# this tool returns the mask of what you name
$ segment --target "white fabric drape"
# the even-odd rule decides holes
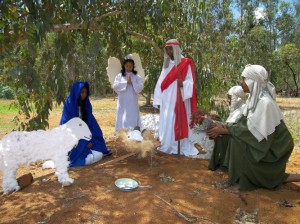
[[[242,77],[244,77],[247,85],[250,91],[250,95],[246,102],[246,107],[244,111],[244,115],[247,116],[247,125],[249,130],[255,137],[259,142],[266,138],[274,132],[276,127],[280,124],[281,120],[283,120],[283,116],[280,109],[275,101],[275,88],[272,83],[267,81],[268,76],[267,72],[263,66],[257,65],[247,65],[242,73]]]
[[[238,122],[243,115],[243,111],[244,111],[246,105],[244,100],[246,96],[246,95],[243,91],[242,87],[240,86],[234,86],[229,89],[228,94],[229,95],[231,96],[231,103],[229,107],[230,111],[230,113],[226,121],[228,123],[234,123]]]

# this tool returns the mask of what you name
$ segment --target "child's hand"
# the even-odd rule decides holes
[[[132,84],[131,77],[131,73],[128,73],[128,77],[127,82],[128,84]]]

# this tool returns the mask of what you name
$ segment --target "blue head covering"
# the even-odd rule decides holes
[[[90,90],[88,82],[75,82],[73,85],[71,90],[65,102],[60,123],[60,125],[64,124],[74,117],[79,117],[79,101],[81,94],[81,92],[84,87],[87,88],[87,98],[83,101],[86,112],[86,122],[92,134],[92,138],[90,141],[93,145],[92,149],[87,148],[88,141],[84,140],[80,140],[77,146],[72,149],[69,153],[70,161],[70,166],[80,166],[85,165],[85,159],[87,155],[91,153],[91,149],[97,151],[101,152],[104,154],[110,154],[110,151],[108,151],[103,137],[102,131],[95,118],[92,113],[92,106],[89,99],[90,94]]]
[[[79,117],[79,102],[81,94],[82,89],[85,87],[87,90],[87,96],[84,102],[85,104],[86,105],[81,105],[85,107],[87,114],[87,119],[86,123],[89,125],[91,124],[93,115],[92,114],[92,107],[89,98],[90,93],[89,86],[88,82],[77,82],[75,83],[74,83],[70,92],[65,102],[61,119],[60,124],[61,125],[67,122],[71,119],[75,117]]]

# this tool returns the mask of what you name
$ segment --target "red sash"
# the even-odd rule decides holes
[[[163,91],[168,88],[171,84],[179,78],[180,79],[184,81],[187,75],[187,73],[189,65],[191,66],[192,75],[194,84],[193,85],[193,92],[191,100],[190,98],[191,108],[191,113],[192,113],[197,109],[197,105],[196,90],[195,85],[196,81],[194,71],[194,64],[192,60],[188,58],[182,58],[176,69],[176,66],[173,67],[167,75],[161,84],[161,90]],[[187,119],[187,117],[185,105],[183,100],[182,99],[181,94],[179,94],[180,96],[178,100],[178,92],[177,92],[176,97],[176,102],[174,110],[175,114],[175,124],[174,128],[175,136],[175,140],[183,139],[184,138],[188,138],[188,130],[189,123]],[[179,103],[180,111],[180,128],[179,130],[178,113],[178,105]],[[181,91],[178,87],[177,90],[177,91]],[[178,72],[180,75],[180,77],[178,77]],[[180,134],[179,132],[180,129]]]

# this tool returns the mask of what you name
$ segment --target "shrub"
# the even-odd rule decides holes
[[[14,93],[12,88],[8,86],[0,86],[0,98],[9,99],[13,99],[14,97]]]

